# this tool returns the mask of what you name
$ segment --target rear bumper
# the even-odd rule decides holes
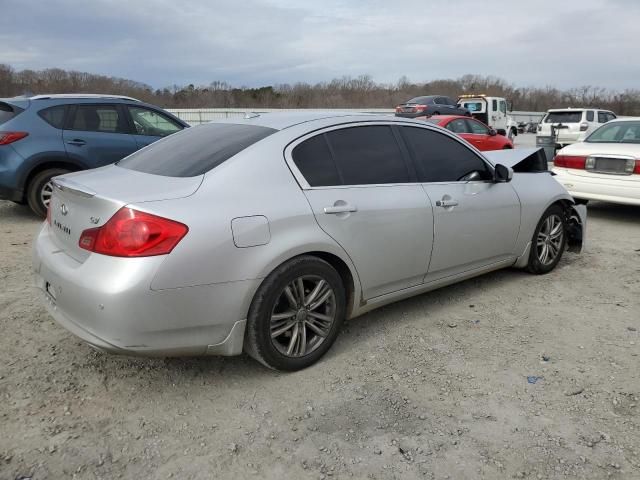
[[[18,201],[22,201],[24,197],[23,189],[19,178],[20,176],[19,171],[24,165],[24,159],[15,150],[11,145],[0,146],[0,199],[5,200]]]
[[[567,169],[554,167],[552,171],[556,174],[555,179],[564,186],[573,197],[580,199],[593,200],[632,205],[640,205],[640,180],[636,181],[632,180],[631,177],[622,177],[614,175],[595,175],[591,177],[573,174],[567,171]]]
[[[43,304],[54,319],[72,333],[99,350],[113,353],[149,356],[179,356],[213,354],[226,355],[241,354],[246,313],[243,300],[257,287],[257,281],[244,281],[156,291],[150,289],[152,279],[164,260],[164,256],[133,259],[116,258],[93,254],[81,263],[59,251],[49,236],[49,227],[45,224],[35,241],[33,254],[34,282]]]
[[[406,118],[414,118],[427,115],[431,115],[425,111],[424,112],[420,112],[410,113],[409,112],[405,113],[395,113],[396,118],[397,117]]]

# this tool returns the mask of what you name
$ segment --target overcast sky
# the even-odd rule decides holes
[[[56,67],[130,78],[158,87],[176,84],[207,84],[217,79],[238,86],[256,86],[303,81],[312,83],[346,75],[370,74],[377,82],[394,82],[404,74],[414,81],[459,77],[466,73],[498,76],[519,86],[556,86],[561,88],[588,85],[619,89],[640,87],[640,64],[637,45],[640,40],[640,0],[350,0],[238,0],[225,2],[210,0],[0,0],[0,63],[8,63],[16,69],[40,69]]]

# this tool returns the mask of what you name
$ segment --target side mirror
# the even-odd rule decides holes
[[[501,164],[496,164],[494,172],[494,183],[506,183],[511,181],[513,177],[513,169],[509,167],[505,166]]]
[[[497,132],[499,135],[506,136],[507,133],[505,129],[498,129]]]
[[[495,136],[497,135],[497,131],[495,130],[496,129],[490,128],[488,132],[488,135],[491,136]]]

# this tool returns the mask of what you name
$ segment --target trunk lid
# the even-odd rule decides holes
[[[121,208],[128,204],[182,198],[193,194],[199,188],[204,175],[193,177],[167,177],[139,172],[111,165],[103,168],[69,174],[54,178],[50,209],[50,215],[52,236],[57,247],[79,262],[83,262],[91,253],[81,248],[78,243],[83,230],[102,226]]]

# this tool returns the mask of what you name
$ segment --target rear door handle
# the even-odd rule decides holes
[[[445,208],[448,207],[453,207],[458,205],[458,201],[451,199],[449,200],[440,200],[436,201],[436,206]]]
[[[357,211],[357,207],[347,204],[343,205],[336,205],[328,207],[324,207],[324,210],[323,208],[325,214],[337,214],[342,213],[355,212]]]
[[[79,139],[74,139],[69,141],[68,141],[65,143],[72,145],[78,146],[82,146],[86,144],[86,141]]]

